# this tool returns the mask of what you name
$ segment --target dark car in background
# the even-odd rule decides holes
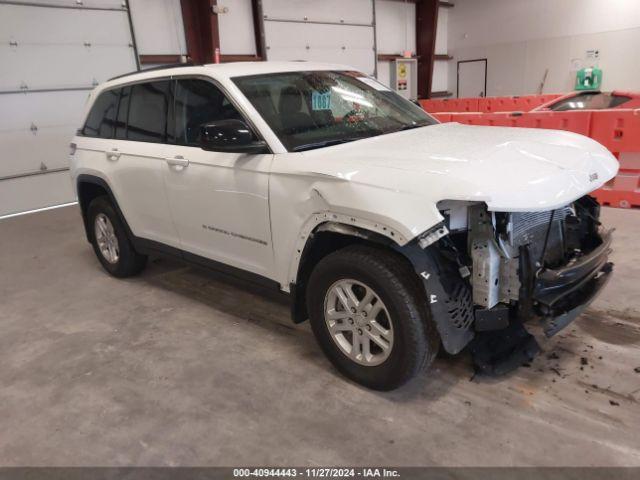
[[[572,92],[561,97],[552,100],[535,108],[531,111],[560,111],[583,110],[624,109],[633,109],[640,108],[640,93],[636,92],[617,91],[607,92],[602,92],[595,89],[590,91]]]

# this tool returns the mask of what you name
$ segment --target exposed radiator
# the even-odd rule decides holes
[[[542,212],[517,212],[511,213],[510,218],[509,234],[508,236],[510,245],[517,248],[518,247],[539,241],[545,237],[551,216],[551,211],[544,211]],[[568,215],[572,214],[572,209],[569,205],[560,209],[555,210],[554,217],[554,224],[558,224],[565,219]]]

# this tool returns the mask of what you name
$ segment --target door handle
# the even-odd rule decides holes
[[[120,157],[121,154],[116,147],[109,151],[105,151],[106,157],[109,161],[117,161]]]
[[[187,167],[189,164],[189,160],[179,155],[175,155],[177,156],[170,158],[166,158],[165,160],[169,166],[178,167]]]

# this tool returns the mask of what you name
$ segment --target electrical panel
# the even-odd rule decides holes
[[[391,88],[408,100],[416,100],[418,96],[417,89],[417,60],[410,58],[397,58],[391,62],[390,83]]]

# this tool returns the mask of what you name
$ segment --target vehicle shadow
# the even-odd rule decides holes
[[[331,373],[335,382],[347,382],[352,388],[396,402],[405,402],[420,398],[424,400],[436,400],[445,395],[459,382],[468,382],[473,373],[470,359],[464,354],[454,357],[446,355],[438,355],[431,368],[419,374],[415,379],[404,386],[392,392],[375,392],[348,380],[332,367],[315,341],[308,322],[297,325],[292,323],[288,298],[269,290],[240,281],[232,277],[191,266],[186,266],[178,261],[162,258],[151,259],[147,268],[136,281],[143,281],[154,286],[197,302],[226,315],[217,315],[215,321],[246,322],[264,329],[269,333],[287,337],[287,341],[297,344],[301,362],[308,362]]]

